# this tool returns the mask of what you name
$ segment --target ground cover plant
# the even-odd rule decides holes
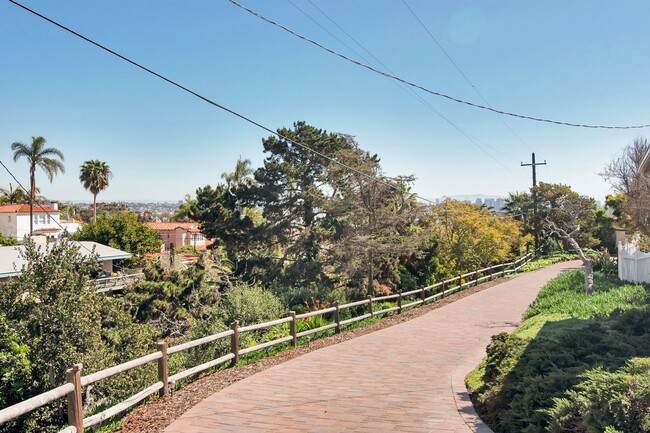
[[[483,361],[466,379],[480,417],[497,432],[517,432],[534,433],[548,431],[553,433],[576,432],[650,432],[650,312],[649,308],[650,290],[646,285],[626,284],[596,273],[598,292],[592,295],[585,294],[583,287],[584,274],[580,271],[570,271],[562,274],[547,284],[524,315],[524,321],[512,334],[502,333],[494,336]]]
[[[566,261],[578,259],[575,253],[561,251],[559,252],[555,252],[548,255],[542,256],[536,258],[530,262],[522,266],[521,271],[524,272],[529,272],[537,270],[549,265]]]

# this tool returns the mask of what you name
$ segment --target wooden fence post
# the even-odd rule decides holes
[[[425,290],[426,289],[422,288],[421,293],[421,300],[423,305],[424,305],[426,296]]]
[[[505,277],[505,265],[502,265],[502,278]]]
[[[163,397],[169,393],[168,366],[167,342],[162,341],[157,343],[157,351],[160,351],[162,353],[162,357],[158,359],[158,380],[162,382],[163,386],[159,391],[159,396]]]
[[[477,286],[478,285],[479,273],[478,271],[475,271],[475,286]]]
[[[441,298],[444,298],[444,293],[446,290],[446,283],[444,279],[441,286],[440,294],[441,293],[442,293]]]
[[[296,312],[294,311],[290,311],[289,313],[292,320],[291,319],[290,326],[290,331],[292,338],[292,344],[293,348],[297,348],[297,331],[296,316]]]
[[[336,322],[335,332],[336,334],[340,333],[341,329],[340,328],[340,316],[339,303],[338,301],[334,301],[335,309],[334,314],[335,324]]]
[[[81,377],[82,364],[75,364],[71,369],[66,370],[66,382],[73,384],[74,390],[67,395],[67,404],[68,424],[76,428],[77,433],[83,433],[84,429],[83,424],[83,415]]]
[[[231,361],[231,367],[236,366],[239,360],[239,340],[238,321],[236,320],[231,323],[231,328],[233,332],[231,336],[231,351],[234,355],[234,357]]]
[[[368,303],[369,313],[371,316],[372,317],[374,316],[373,309],[373,300],[372,295],[368,295],[367,297],[369,302]]]
[[[458,281],[458,288],[461,288],[462,284],[462,280],[461,275],[458,275],[457,279]]]
[[[398,314],[401,314],[402,310],[402,290],[398,291]]]

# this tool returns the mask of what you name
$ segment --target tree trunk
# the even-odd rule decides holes
[[[573,237],[573,234],[580,230],[579,226],[573,231],[569,233],[552,224],[550,229],[559,237],[569,243],[574,249],[583,263],[585,275],[585,288],[587,294],[593,294],[596,289],[593,272],[594,261],[586,256],[577,242]]]
[[[93,223],[96,223],[96,218],[97,214],[96,211],[96,198],[97,194],[93,194]]]
[[[589,259],[583,261],[585,270],[585,285],[587,294],[593,294],[595,291],[595,287],[593,269],[593,260]]]

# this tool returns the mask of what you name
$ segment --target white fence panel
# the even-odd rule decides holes
[[[618,248],[618,275],[621,280],[640,283],[641,282],[650,283],[650,253],[645,253],[639,250],[634,243],[627,243],[625,244],[619,243]]]

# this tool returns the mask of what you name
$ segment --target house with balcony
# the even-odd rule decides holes
[[[150,228],[159,232],[164,242],[164,250],[169,250],[172,245],[176,248],[183,246],[191,246],[199,250],[203,250],[213,242],[204,237],[199,228],[199,224],[194,222],[149,222],[144,224]]]

